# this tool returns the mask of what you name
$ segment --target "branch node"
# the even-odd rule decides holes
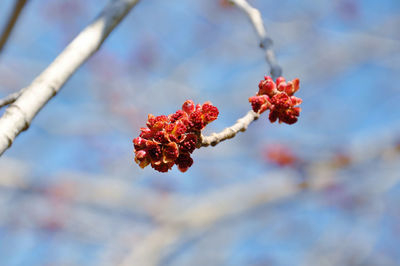
[[[16,104],[11,104],[6,111],[6,112],[10,112],[11,109],[14,108],[18,110],[23,118],[23,121],[24,125],[21,130],[22,131],[23,131],[27,130],[30,126],[30,124],[27,118],[27,116],[25,112],[23,111],[21,107],[20,107]]]
[[[260,48],[263,48],[265,50],[271,49],[271,48],[273,45],[273,41],[270,37],[266,37],[262,39],[260,43]]]

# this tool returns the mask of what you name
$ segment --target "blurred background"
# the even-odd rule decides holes
[[[300,78],[300,91],[295,95],[304,99],[299,121],[293,125],[269,123],[265,114],[243,133],[214,147],[201,148],[193,153],[194,164],[184,175],[175,168],[167,173],[159,173],[150,168],[140,169],[134,160],[132,140],[145,124],[148,112],[157,115],[174,113],[187,98],[199,103],[210,101],[220,109],[220,118],[206,127],[205,134],[219,131],[232,124],[250,109],[248,98],[258,91],[258,83],[269,70],[253,28],[242,11],[224,1],[215,0],[193,1],[181,0],[159,1],[150,0],[140,2],[108,38],[102,47],[67,83],[57,96],[49,102],[34,120],[28,131],[22,133],[0,159],[0,265],[117,265],[124,262],[128,265],[370,265],[400,265],[400,88],[397,79],[400,75],[400,2],[396,0],[352,0],[296,1],[248,0],[262,13],[267,31],[273,40],[277,58],[287,79]],[[108,0],[30,0],[24,9],[8,42],[0,55],[0,98],[27,86],[100,11]],[[4,26],[16,1],[6,0],[0,2],[0,29]]]

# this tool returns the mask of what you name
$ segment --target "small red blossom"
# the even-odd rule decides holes
[[[276,94],[276,85],[270,76],[265,76],[265,79],[260,81],[259,86],[259,90],[258,95],[267,95],[271,97]]]
[[[269,100],[270,100],[268,96],[264,95],[259,95],[261,96],[254,96],[249,98],[250,104],[251,102],[252,108],[253,110],[258,113],[262,113],[267,110],[270,106],[271,105]]]
[[[186,100],[182,106],[182,110],[188,114],[190,114],[195,110],[195,106],[193,102],[194,101],[188,100],[187,101]],[[178,112],[180,111],[179,109]]]
[[[207,103],[204,103],[201,109],[202,114],[202,118],[203,120],[206,124],[211,122],[217,119],[219,112],[217,108],[210,103],[209,102],[205,102]]]
[[[190,125],[192,129],[197,130],[202,130],[200,129],[204,128],[204,120],[202,118],[202,114],[200,110],[196,110],[191,114],[189,119],[190,121]]]
[[[188,112],[186,112],[182,110],[178,110],[177,112],[176,110],[176,113],[170,115],[169,118],[170,122],[174,123],[174,122],[178,120],[187,119],[188,115]]]
[[[181,144],[180,149],[181,152],[192,153],[195,149],[198,141],[198,137],[194,134],[188,134],[184,137],[186,138],[179,144]]]
[[[249,102],[251,103],[253,111],[260,114],[270,109],[269,119],[272,123],[278,120],[281,123],[293,124],[297,121],[300,114],[301,108],[296,106],[303,101],[299,98],[292,95],[299,90],[299,79],[297,78],[288,82],[282,77],[278,77],[275,83],[270,76],[265,76],[264,79],[259,82],[259,90],[256,96],[249,97]]]
[[[142,169],[148,165],[160,172],[168,172],[175,163],[180,171],[185,172],[193,164],[193,160],[190,155],[196,148],[200,138],[201,130],[209,123],[217,119],[219,112],[217,108],[208,102],[196,105],[191,100],[187,100],[183,105],[181,110],[176,111],[175,113],[167,116],[164,115],[156,116],[149,114],[147,124],[147,128],[141,128],[139,137],[133,139],[135,157],[135,161]]]
[[[184,153],[180,154],[176,162],[177,165],[179,170],[182,172],[186,172],[189,167],[193,164],[193,159],[191,158],[189,153]]]

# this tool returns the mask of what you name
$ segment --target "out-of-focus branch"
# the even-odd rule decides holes
[[[282,75],[282,69],[279,65],[276,60],[274,51],[272,49],[273,42],[271,38],[267,36],[266,30],[264,26],[261,14],[259,10],[253,7],[245,0],[228,0],[235,5],[240,9],[247,15],[255,30],[260,40],[260,46],[265,52],[265,56],[266,60],[270,67],[270,72],[273,80]]]
[[[303,191],[319,192],[336,184],[342,183],[348,176],[339,179],[334,173],[338,169],[331,163],[331,159],[312,162],[305,168],[307,179],[304,184],[294,172],[268,172],[268,178],[261,177],[244,184],[237,184],[220,189],[202,196],[184,210],[171,210],[158,220],[164,224],[152,232],[132,249],[131,253],[124,258],[122,265],[138,265],[149,266],[158,265],[163,258],[169,254],[191,233],[204,232],[217,223],[222,222],[256,208],[269,204],[273,204],[297,195]],[[366,153],[364,149],[358,153],[352,155],[351,162],[355,162],[360,169],[368,161],[385,160],[391,154],[392,163],[395,164],[399,155],[399,148],[397,146],[383,148],[373,151]],[[393,174],[378,184],[372,185],[377,180],[369,178],[369,185],[362,188],[370,187],[372,189],[363,191],[368,198],[380,198],[372,195],[385,193],[399,182],[399,175]]]
[[[23,93],[24,89],[21,89],[20,91],[13,93],[12,93],[1,99],[0,100],[0,108],[4,106],[8,105],[16,101],[19,96]]]
[[[240,9],[249,17],[250,21],[254,28],[260,40],[260,46],[265,52],[265,56],[266,60],[270,67],[270,72],[273,80],[282,75],[282,68],[278,64],[276,60],[274,51],[272,49],[272,39],[268,37],[264,26],[260,11],[252,6],[245,0],[228,0],[234,4]],[[238,132],[244,132],[250,124],[254,121],[258,119],[259,116],[260,115],[250,110],[245,116],[237,120],[235,124],[230,127],[226,128],[222,131],[218,133],[214,133],[209,136],[202,136],[201,142],[201,146],[207,146],[211,145],[214,146],[220,142],[231,138],[235,137]]]
[[[15,3],[14,8],[0,36],[0,54],[3,49],[14,27],[19,16],[27,1],[28,0],[17,0]]]
[[[242,213],[267,203],[277,201],[295,194],[303,188],[296,183],[295,178],[286,176],[282,178],[280,174],[275,177],[273,173],[271,178],[259,178],[247,184],[237,184],[226,189],[216,191],[208,194],[203,197],[185,211],[179,211],[170,214],[166,224],[155,230],[151,233],[141,242],[136,245],[128,256],[124,258],[121,265],[125,266],[132,265],[139,265],[148,266],[159,265],[160,260],[168,253],[167,248],[175,246],[187,233],[199,230],[200,231],[205,230],[214,224],[222,220]]]
[[[239,131],[244,132],[247,128],[249,124],[258,119],[259,116],[260,115],[251,110],[243,117],[239,119],[238,119],[236,123],[230,127],[226,128],[222,131],[218,133],[214,133],[210,136],[202,136],[201,142],[201,146],[207,146],[211,145],[214,146],[220,142],[234,137]]]
[[[17,100],[6,109],[5,113],[0,119],[0,155],[10,147],[17,135],[28,128],[33,119],[49,100],[54,97],[64,84],[87,59],[100,48],[101,45],[111,32],[139,0],[116,0],[110,2],[103,10],[98,17],[79,34],[43,72],[26,88]]]

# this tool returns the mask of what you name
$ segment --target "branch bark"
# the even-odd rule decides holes
[[[275,54],[272,48],[273,41],[267,34],[263,22],[261,14],[259,10],[253,7],[245,0],[230,0],[230,2],[237,6],[240,9],[247,15],[258,36],[260,40],[260,46],[265,52],[265,56],[266,60],[270,67],[270,72],[273,80],[282,75],[282,68],[278,64],[275,57]],[[200,146],[207,146],[211,145],[214,146],[223,141],[231,138],[235,137],[238,132],[244,132],[250,124],[254,121],[258,119],[259,116],[260,115],[250,110],[245,116],[237,120],[235,124],[230,127],[226,128],[222,131],[218,133],[214,133],[209,136],[201,136],[201,142]]]
[[[238,119],[236,123],[230,127],[226,128],[222,131],[218,133],[214,133],[210,136],[201,136],[201,146],[207,146],[211,145],[214,146],[223,141],[227,139],[229,139],[235,137],[238,132],[245,132],[249,124],[258,119],[259,116],[260,115],[251,110],[243,117],[239,119]]]
[[[250,21],[256,32],[256,33],[260,40],[260,46],[265,52],[265,56],[266,60],[270,67],[271,78],[275,79],[282,75],[282,69],[277,62],[274,52],[272,48],[273,42],[271,38],[267,35],[262,18],[261,14],[259,10],[253,7],[245,0],[230,0],[230,2],[237,6],[240,9],[247,15]]]
[[[27,0],[17,0],[15,4],[12,12],[8,20],[7,24],[6,24],[0,37],[0,54],[3,49],[16,23],[22,10],[25,6],[27,2]]]
[[[92,23],[86,27],[36,79],[26,88],[16,101],[7,108],[4,114],[0,119],[0,155],[11,146],[14,140],[20,133],[28,128],[32,120],[51,98],[54,97],[64,84],[87,59],[99,49],[101,45],[111,32],[139,0],[114,0],[109,3]]]
[[[10,94],[5,97],[1,99],[0,100],[0,108],[10,104],[16,101],[17,98],[21,95],[24,90],[25,89],[22,89],[18,91]]]

